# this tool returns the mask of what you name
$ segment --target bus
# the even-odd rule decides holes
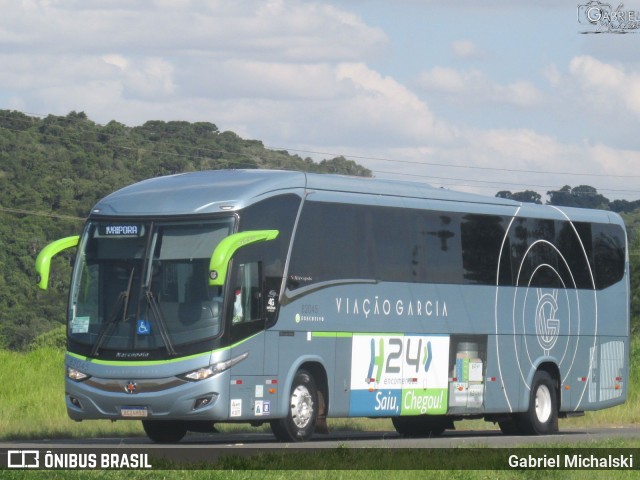
[[[485,418],[508,434],[551,434],[558,431],[558,419],[621,404],[626,400],[629,376],[629,264],[625,226],[613,212],[537,205],[440,189],[417,183],[287,171],[225,170],[187,173],[145,180],[110,194],[93,206],[81,235],[56,240],[41,251],[35,263],[40,287],[47,289],[51,258],[65,249],[77,247],[68,302],[65,401],[70,419],[140,420],[148,437],[155,442],[179,442],[189,431],[214,432],[216,423],[243,422],[258,425],[268,423],[279,442],[298,442],[327,431],[327,417],[390,418],[399,435],[434,437],[453,427],[456,420]]]

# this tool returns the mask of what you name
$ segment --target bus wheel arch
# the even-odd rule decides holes
[[[296,442],[308,440],[315,431],[326,434],[326,416],[328,404],[328,379],[325,368],[318,362],[306,362],[298,367],[292,381],[286,398],[288,402],[285,417],[271,421],[271,427],[274,434],[279,441],[286,442]]]
[[[310,373],[314,380],[317,388],[318,402],[315,431],[318,433],[328,433],[328,429],[326,421],[329,403],[329,397],[328,376],[326,370],[322,364],[318,362],[306,362],[299,368],[305,370]]]

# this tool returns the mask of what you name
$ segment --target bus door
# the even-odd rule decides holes
[[[245,261],[241,255],[234,260],[230,279],[229,292],[231,296],[227,311],[231,335],[232,350],[231,355],[232,359],[248,351],[249,356],[234,368],[234,375],[262,375],[264,371],[264,332],[266,321],[263,305],[262,278],[262,261]]]

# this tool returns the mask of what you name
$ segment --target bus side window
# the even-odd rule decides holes
[[[233,314],[232,323],[234,324],[253,321],[262,319],[261,310],[261,297],[260,278],[261,262],[248,263],[240,264],[237,269],[233,285]]]
[[[262,306],[262,262],[237,263],[232,277],[233,281],[231,288],[232,300],[228,311],[230,316],[231,336],[234,342],[248,337],[264,329],[266,320]]]

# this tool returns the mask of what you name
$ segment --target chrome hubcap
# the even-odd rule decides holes
[[[300,384],[292,393],[291,400],[291,407],[292,419],[296,426],[301,429],[305,428],[311,420],[313,415],[313,409],[314,407],[312,398],[310,393],[306,387]]]

